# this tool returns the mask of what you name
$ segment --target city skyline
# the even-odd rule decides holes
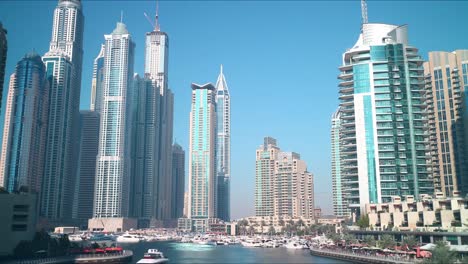
[[[266,129],[261,126],[266,127],[268,123],[253,118],[253,114],[249,118],[249,113],[266,113],[268,108],[273,106],[276,102],[265,99],[266,103],[261,103],[256,107],[244,110],[241,104],[233,108],[233,124],[245,123],[241,126],[233,131],[233,163],[237,172],[233,171],[233,175],[245,175],[243,177],[233,181],[233,187],[239,192],[233,193],[232,199],[235,213],[233,218],[252,214],[253,202],[253,195],[254,173],[252,157],[241,153],[248,153],[257,147],[257,142],[266,134],[268,134],[281,139],[284,145],[287,145],[301,153],[306,159],[315,175],[316,185],[319,181],[321,186],[331,189],[331,174],[329,168],[330,163],[326,157],[322,158],[324,152],[330,152],[329,135],[330,120],[329,119],[330,114],[334,111],[337,104],[336,100],[338,92],[336,76],[337,74],[336,66],[339,65],[340,55],[344,50],[352,45],[352,43],[357,37],[359,30],[360,17],[359,6],[357,2],[351,2],[350,4],[344,3],[342,5],[347,5],[355,12],[347,12],[348,19],[354,23],[349,23],[349,33],[346,35],[344,31],[340,31],[340,41],[339,45],[334,45],[333,59],[326,63],[327,74],[323,74],[330,80],[326,82],[323,81],[322,77],[317,76],[317,86],[321,87],[321,95],[330,99],[326,100],[322,103],[315,100],[307,90],[311,90],[316,91],[314,83],[307,84],[308,79],[300,78],[296,81],[290,80],[298,77],[292,74],[287,82],[282,80],[265,80],[277,73],[273,68],[267,68],[257,67],[257,74],[253,75],[241,70],[235,59],[226,59],[218,53],[221,50],[214,50],[215,55],[211,56],[211,60],[203,63],[197,71],[180,65],[180,56],[184,55],[187,56],[187,50],[182,49],[182,55],[178,55],[179,59],[171,72],[174,73],[175,77],[171,77],[172,87],[174,87],[176,94],[182,96],[176,100],[176,120],[174,129],[176,137],[186,150],[188,135],[188,123],[186,118],[188,105],[187,95],[190,91],[189,87],[189,83],[196,80],[204,80],[210,76],[215,76],[219,64],[224,63],[227,75],[232,84],[236,89],[236,101],[241,102],[250,106],[255,106],[255,102],[260,98],[264,99],[264,93],[267,91],[272,92],[273,97],[270,95],[266,97],[278,100],[283,97],[285,97],[281,103],[291,107],[286,108],[306,119],[310,125],[306,126],[294,123],[297,119],[288,122],[289,115],[279,115],[279,121],[283,122],[282,126],[288,125],[297,129],[282,128],[277,126]],[[441,50],[450,51],[459,48],[462,43],[467,43],[459,39],[452,30],[453,38],[458,40],[454,40],[451,45],[442,45],[437,40],[429,44],[421,42],[422,37],[418,31],[423,31],[421,24],[414,26],[411,22],[409,14],[399,16],[399,20],[395,22],[395,18],[390,19],[389,14],[374,12],[374,6],[377,11],[379,9],[375,6],[383,6],[388,8],[388,5],[371,2],[370,8],[370,22],[374,18],[379,17],[378,21],[399,24],[409,23],[411,28],[410,39],[413,45],[421,49],[420,54],[427,59],[427,51],[434,50]],[[7,15],[0,11],[0,15],[3,19],[4,25],[8,30],[9,44],[10,49],[18,44],[15,40],[17,37],[14,32],[20,30],[22,23],[19,23],[16,27],[12,21],[12,17]],[[306,88],[300,88],[301,96],[309,102],[304,101],[296,95],[294,96],[281,93],[281,98],[279,95],[275,95],[274,91],[284,91],[278,87],[286,85],[291,81],[298,87],[301,85]],[[176,34],[177,30],[172,30],[172,23],[166,20],[163,25],[167,25],[167,33],[174,34],[173,43],[182,42],[173,46],[172,50],[176,53],[181,52],[180,46],[184,44],[180,39],[181,33]],[[81,94],[83,99],[90,97],[82,94],[89,94],[89,89],[90,77],[89,73],[92,69],[92,63],[87,63],[91,60],[85,57],[84,71],[88,72],[87,77],[83,79],[82,90],[88,91]],[[12,73],[10,65],[16,63],[20,58],[9,51],[7,66],[6,77]],[[145,25],[144,19],[140,12],[134,12],[133,18],[137,17],[141,23],[127,23],[133,27],[140,27],[147,31],[147,27],[139,25]],[[99,50],[99,45],[93,45],[86,48],[86,56],[95,57]],[[87,19],[94,15],[89,8],[93,5],[104,7],[104,4],[89,3],[85,1],[84,5],[86,10]],[[110,30],[109,23],[114,23],[116,19],[108,19],[111,21],[105,21],[106,28],[98,27],[101,35]],[[143,50],[143,43],[138,35],[137,46],[141,57]],[[239,205],[246,204],[246,200],[252,205],[251,209],[240,210]],[[89,105],[89,99],[82,100],[82,108],[86,110]],[[31,49],[25,48],[18,51],[12,52],[23,55]],[[297,75],[307,74],[311,75],[312,69],[305,69]],[[221,8],[234,5],[237,8],[234,3],[227,3],[222,5],[218,4],[217,8]],[[260,60],[268,58],[269,54],[259,53]],[[253,10],[263,5],[260,3],[250,4]],[[51,11],[50,6],[43,15],[50,18]],[[40,32],[49,37],[50,27]],[[171,9],[172,4],[166,3],[162,3],[163,8]],[[161,16],[169,20],[171,12],[169,9],[167,13]],[[282,18],[283,24],[279,25],[279,29],[285,29],[286,20]],[[297,5],[304,5],[311,8],[315,3],[303,3]],[[257,78],[264,82],[264,87],[258,86]],[[310,64],[301,62],[297,65],[307,65],[313,69],[312,63]],[[273,8],[276,12],[281,3],[276,3]],[[287,5],[286,9],[292,9],[297,11],[298,7],[294,7]],[[442,6],[439,11],[446,12],[448,7]],[[403,5],[410,5],[417,6],[417,3],[400,3]],[[247,188],[243,189],[237,189],[247,182]],[[111,9],[110,13],[121,7],[108,7]],[[302,107],[303,103],[313,105],[313,107]],[[320,8],[328,9],[323,4],[317,3]],[[314,132],[315,127],[320,127],[320,133]],[[88,41],[85,36],[85,45],[92,45]],[[141,69],[136,71],[142,73],[141,68],[141,64],[135,67]],[[307,138],[312,138],[308,143],[303,141]],[[316,116],[313,112],[325,116],[321,117]],[[450,18],[444,26],[450,25]],[[258,66],[255,59],[252,66]],[[296,101],[291,105],[286,101]],[[123,19],[130,21],[132,16]],[[253,84],[242,85],[249,81]],[[247,14],[251,14],[252,10],[247,10]],[[292,67],[296,73],[298,67]],[[265,26],[264,31],[270,33]],[[135,59],[140,64],[142,60]],[[241,141],[244,146],[238,146]],[[326,208],[326,206],[319,204],[322,208]],[[192,8],[197,8],[189,4],[187,4]],[[307,33],[307,29],[300,30]],[[239,81],[240,77],[246,81]],[[253,129],[246,129],[250,125]],[[141,8],[141,11],[150,9]],[[248,100],[247,96],[254,97]],[[328,83],[328,85],[324,85],[319,83]],[[431,3],[431,5],[437,6],[437,4]],[[421,16],[418,20],[424,20]],[[321,151],[315,151],[315,149],[321,149]],[[184,9],[182,14],[188,10]],[[249,20],[249,15],[245,20]],[[50,23],[45,19],[45,23]],[[40,46],[44,44],[34,44]],[[320,68],[325,68],[322,64]],[[237,87],[242,87],[238,91]],[[294,108],[294,106],[299,106],[299,108]],[[280,111],[285,109],[280,107]],[[337,14],[341,11],[336,10]],[[350,17],[349,13],[354,14]],[[132,32],[135,36],[138,34]],[[185,77],[182,75],[188,73]],[[421,4],[419,8],[423,8]],[[453,17],[461,17],[454,15]],[[417,36],[419,33],[419,41]],[[200,48],[196,44],[195,47]],[[306,54],[310,57],[310,53]],[[203,70],[204,74],[200,74]],[[248,95],[241,95],[245,93]]]

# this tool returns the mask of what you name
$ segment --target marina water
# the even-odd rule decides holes
[[[248,248],[240,245],[222,246],[203,245],[197,244],[187,243],[165,242],[160,241],[156,242],[142,242],[135,244],[119,244],[125,249],[133,250],[133,264],[142,258],[145,252],[151,248],[155,248],[163,252],[166,258],[169,258],[169,263],[261,263],[322,263],[326,264],[345,263],[351,263],[337,260],[324,258],[311,255],[309,250],[304,250],[280,248]]]

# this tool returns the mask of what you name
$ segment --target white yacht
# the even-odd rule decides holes
[[[138,261],[137,264],[150,263],[148,264],[155,263],[166,263],[170,260],[166,258],[165,258],[162,252],[161,252],[156,249],[148,249],[148,252],[144,254],[143,258]]]
[[[252,241],[252,240],[250,241],[249,240],[241,242],[242,246],[247,247],[261,247],[261,243],[258,241]]]
[[[137,243],[141,241],[141,238],[139,236],[133,235],[127,233],[122,235],[121,235],[117,237],[116,242],[123,243]]]
[[[69,235],[68,237],[69,241],[74,242],[79,242],[83,241],[82,235],[80,234],[72,234],[74,235]]]
[[[289,249],[307,249],[308,247],[307,245],[303,244],[298,241],[291,241],[287,243],[283,246]]]

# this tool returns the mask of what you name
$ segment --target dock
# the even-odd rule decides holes
[[[101,254],[84,254],[69,256],[50,258],[33,259],[27,260],[22,260],[7,262],[9,264],[70,264],[99,263],[107,264],[108,263],[119,263],[123,264],[130,263],[133,257],[133,252],[130,250],[125,250],[121,253]]]
[[[361,263],[368,264],[366,263],[389,264],[410,264],[417,263],[420,261],[413,259],[407,259],[409,260],[395,258],[391,257],[378,257],[354,254],[344,252],[340,252],[336,250],[334,251],[327,249],[321,249],[311,248],[310,251],[311,254],[317,256],[335,259],[346,261],[349,261],[353,263]]]

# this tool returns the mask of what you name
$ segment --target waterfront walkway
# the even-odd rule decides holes
[[[125,250],[121,253],[117,253],[95,254],[84,254],[69,256],[50,258],[35,259],[29,260],[24,260],[8,262],[8,264],[53,264],[74,263],[78,264],[85,263],[130,263],[134,253],[130,250]]]
[[[392,256],[388,255],[380,255],[378,256],[374,254],[360,253],[350,251],[340,248],[332,249],[320,248],[311,248],[310,251],[312,255],[320,256],[330,258],[338,259],[348,261],[355,263],[367,263],[390,264],[401,264],[420,263],[421,261],[417,259],[395,255]]]

